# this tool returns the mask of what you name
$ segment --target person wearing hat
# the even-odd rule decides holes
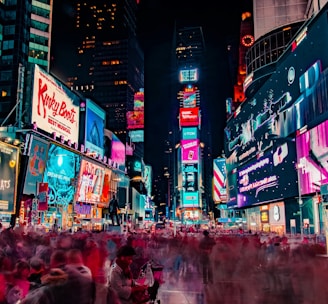
[[[110,269],[109,274],[108,283],[109,281],[109,288],[111,288],[116,292],[118,297],[122,304],[133,304],[145,302],[148,300],[146,295],[148,287],[147,285],[137,285],[133,277],[130,267],[133,261],[133,258],[136,254],[134,248],[128,245],[122,245],[117,251],[116,258],[113,264]]]

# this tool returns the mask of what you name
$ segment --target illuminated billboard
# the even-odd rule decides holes
[[[195,69],[184,69],[179,71],[179,82],[182,83],[194,83],[198,81],[199,79],[199,72],[197,68],[193,68]]]
[[[46,164],[48,147],[48,142],[45,141],[32,135],[32,140],[30,150],[26,172],[26,175],[24,185],[23,193],[28,195],[33,194],[36,196],[37,192],[37,184],[42,182]]]
[[[298,195],[297,182],[297,173],[294,160],[296,159],[295,142],[287,142],[281,145],[273,147],[273,149],[263,154],[263,156],[255,160],[240,168],[237,173],[238,193],[238,207],[244,207],[256,204],[261,204],[268,201],[280,200],[290,196],[292,198]]]
[[[199,114],[200,115],[198,106],[194,108],[180,108],[179,122],[181,127],[199,126],[200,120]]]
[[[226,191],[226,166],[225,159],[223,158],[218,158],[213,160],[213,198],[214,202],[225,202],[227,198]]]
[[[198,191],[198,164],[183,164],[182,167],[182,187],[185,192],[194,192]]]
[[[110,159],[114,162],[113,166],[123,171],[125,171],[125,161],[126,151],[125,144],[121,142],[117,136],[111,131],[105,128],[104,133],[105,137],[104,141],[105,143],[105,148],[104,153],[106,157]]]
[[[192,92],[183,92],[183,107],[186,108],[191,108],[196,107],[197,104],[196,91]]]
[[[198,139],[194,139],[192,140],[182,140],[180,141],[182,157],[182,162],[185,163],[193,163],[198,162],[199,158],[199,141]]]
[[[134,110],[141,111],[145,110],[144,109],[144,93],[143,91],[139,91],[134,94]]]
[[[78,143],[79,133],[79,109],[80,100],[77,95],[76,95],[59,81],[41,69],[39,66],[35,65],[34,76],[34,82],[32,100],[32,110],[31,123],[36,123],[37,127],[50,134],[55,132],[58,137],[62,136],[64,140],[69,140],[73,143]]]
[[[135,129],[143,129],[144,127],[144,111],[136,110],[132,111],[128,111],[126,115],[127,119],[127,128],[128,130]]]
[[[85,148],[90,150],[88,152],[95,153],[98,155],[104,156],[104,139],[105,117],[106,115],[104,110],[96,104],[89,99],[86,99],[86,107],[85,114],[86,112],[85,121]]]
[[[198,137],[198,129],[195,127],[189,127],[187,128],[182,128],[181,133],[182,135],[182,139],[186,140],[189,139],[197,139]]]
[[[320,191],[320,185],[328,183],[328,122],[326,121],[296,137],[297,157],[297,163],[299,164],[300,182],[300,187],[302,195],[318,192]]]
[[[193,192],[187,193],[183,192],[182,199],[182,208],[198,208],[199,206],[199,192]]]
[[[131,140],[131,142],[144,142],[144,130],[131,130],[133,131],[129,131],[129,136]]]
[[[43,180],[44,183],[48,183],[49,191],[49,196],[48,203],[51,204],[63,205],[67,205],[73,201],[75,192],[75,187],[73,181],[77,176],[79,171],[80,165],[80,156],[70,151],[59,146],[54,144],[50,144],[48,152],[48,156]]]
[[[9,145],[5,143],[0,142],[0,196],[0,213],[15,213],[16,204],[17,182],[18,173],[19,155],[19,151],[18,147]]]
[[[77,186],[76,192],[75,201],[79,202],[96,204],[101,202],[101,197],[103,193],[103,186],[105,174],[105,168],[101,166],[94,162],[86,160],[87,159],[82,159],[80,169]],[[110,177],[111,176],[107,176],[106,179]]]

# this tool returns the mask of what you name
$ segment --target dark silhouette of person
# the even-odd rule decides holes
[[[116,218],[116,222],[119,227],[120,223],[120,219],[119,221],[118,211],[119,207],[118,202],[115,195],[114,194],[109,204],[109,210],[110,216],[112,223],[112,225],[115,225],[114,217]]]
[[[204,237],[200,240],[199,246],[200,252],[200,260],[202,268],[203,276],[203,282],[204,284],[213,283],[213,271],[210,258],[210,253],[211,255],[212,250],[216,243],[214,239],[209,236],[209,232],[205,229],[203,232]]]

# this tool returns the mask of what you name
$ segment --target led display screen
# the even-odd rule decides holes
[[[238,207],[244,207],[284,198],[288,195],[288,197],[294,197],[298,195],[297,184],[297,172],[295,168],[295,162],[296,154],[294,142],[287,142],[279,146],[273,147],[273,149],[265,153],[255,161],[253,161],[242,167],[238,170],[237,178],[238,186]]]
[[[78,176],[80,165],[80,156],[70,151],[59,146],[54,144],[50,144],[48,152],[48,157],[45,170],[43,182],[48,183],[49,191],[48,203],[51,204],[63,205],[67,205],[73,202],[75,191],[75,186],[72,181]]]
[[[199,206],[199,193],[197,192],[193,192],[187,193],[183,192],[182,199],[182,207],[185,208],[191,207],[196,208],[200,207]]]
[[[7,143],[0,142],[0,196],[0,213],[14,213],[16,205],[17,180],[18,168],[19,156],[19,152],[17,147],[6,144]]]
[[[190,127],[186,128],[182,128],[182,132],[181,130],[182,135],[182,139],[186,140],[189,139],[197,139],[198,137],[198,132],[196,127]]]
[[[55,132],[57,136],[62,136],[66,140],[71,140],[72,143],[78,143],[79,133],[79,109],[80,101],[79,97],[66,87],[59,81],[41,69],[39,66],[35,65],[33,94],[32,99],[32,112],[31,123],[36,123],[37,127],[51,134]]]
[[[181,146],[182,160],[183,163],[194,163],[198,161],[199,159],[199,140],[197,139],[193,139],[195,140],[181,140],[180,142]]]
[[[105,174],[105,168],[99,165],[94,162],[89,161],[85,159],[82,159],[80,169],[77,186],[76,193],[75,201],[79,202],[83,202],[95,204],[101,202],[101,197],[103,193],[103,186]],[[109,176],[105,177],[109,179]]]
[[[196,93],[195,91],[193,92],[183,92],[183,107],[186,108],[191,108],[196,107],[197,103],[196,102],[197,98],[196,97]]]
[[[131,140],[131,142],[144,142],[144,130],[131,130],[133,131],[129,131],[129,136]]]
[[[216,202],[226,201],[226,168],[225,159],[223,158],[217,158],[219,159],[214,159],[213,164],[213,200]]]
[[[180,108],[180,114],[179,118],[180,122],[180,127],[197,126],[198,126],[200,121],[199,114],[199,108],[197,107],[195,108]]]
[[[114,133],[112,133],[112,137],[111,156],[111,160],[118,164],[118,168],[123,171],[125,170],[125,146]]]
[[[182,83],[193,83],[198,81],[199,79],[198,69],[197,68],[195,69],[188,69],[180,70],[179,73],[179,82]]]
[[[48,148],[48,143],[32,135],[32,139],[27,168],[26,174],[23,193],[28,195],[33,193],[36,197],[37,191],[37,184],[42,182],[45,168],[46,164]]]
[[[327,121],[296,137],[297,155],[297,161],[299,169],[300,183],[300,188],[302,195],[313,193],[320,191],[320,185],[328,183],[328,123]]]
[[[194,192],[198,191],[198,164],[183,164],[182,167],[182,186],[184,191],[187,192]]]
[[[89,99],[86,99],[86,107],[85,138],[85,148],[90,150],[88,152],[95,153],[98,155],[104,156],[104,139],[105,117],[105,111]]]
[[[128,111],[126,115],[127,115],[127,129],[131,130],[132,129],[143,129],[144,127],[144,111],[136,110],[132,111]]]

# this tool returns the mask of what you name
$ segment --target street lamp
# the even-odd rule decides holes
[[[301,189],[300,171],[300,170],[304,168],[304,165],[300,163],[296,165],[297,172],[298,184],[298,201],[300,212],[300,221],[301,237],[303,240],[303,218],[302,209],[303,205]]]

